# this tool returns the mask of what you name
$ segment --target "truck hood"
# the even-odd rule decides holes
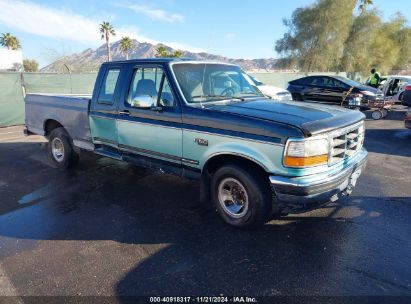
[[[346,109],[341,107],[292,101],[288,102],[277,102],[267,99],[259,99],[242,102],[233,102],[226,104],[209,105],[208,109],[212,110],[226,112],[239,115],[290,125],[300,128],[306,136],[310,136],[320,133],[329,131],[354,124],[366,118],[360,111]]]

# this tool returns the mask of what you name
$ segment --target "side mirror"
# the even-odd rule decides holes
[[[155,106],[155,105],[151,96],[147,95],[138,95],[131,100],[131,105],[132,107],[141,108],[151,108]]]

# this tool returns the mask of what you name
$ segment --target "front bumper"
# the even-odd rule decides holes
[[[407,114],[404,121],[404,125],[406,128],[411,129],[411,114]]]
[[[295,213],[307,211],[323,204],[334,201],[350,194],[355,186],[358,178],[365,167],[367,160],[367,151],[364,148],[345,164],[343,169],[337,172],[331,173],[323,173],[300,177],[269,176],[275,200],[278,205],[280,211],[284,213]]]

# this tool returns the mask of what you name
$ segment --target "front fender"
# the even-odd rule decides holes
[[[211,159],[217,156],[226,155],[230,155],[242,157],[254,162],[264,169],[265,171],[269,172],[270,164],[269,158],[265,155],[256,150],[246,146],[238,144],[234,144],[230,143],[226,144],[222,143],[214,146],[206,151],[201,159],[204,159],[203,163],[199,163],[203,166]]]
[[[260,141],[256,141],[243,138],[225,136],[217,134],[204,133],[195,131],[188,131],[184,130],[183,139],[183,150],[184,158],[198,161],[198,168],[202,170],[205,164],[214,157],[221,155],[233,155],[243,157],[254,162],[263,168],[266,172],[270,173],[281,174],[284,169],[282,166],[282,157],[284,149],[284,145]],[[198,144],[198,139],[201,139],[202,144]],[[203,142],[207,142],[206,146]]]

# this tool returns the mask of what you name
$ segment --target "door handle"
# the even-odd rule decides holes
[[[119,114],[122,115],[128,115],[126,116],[130,115],[130,112],[127,110],[122,110],[124,111],[119,111]]]

